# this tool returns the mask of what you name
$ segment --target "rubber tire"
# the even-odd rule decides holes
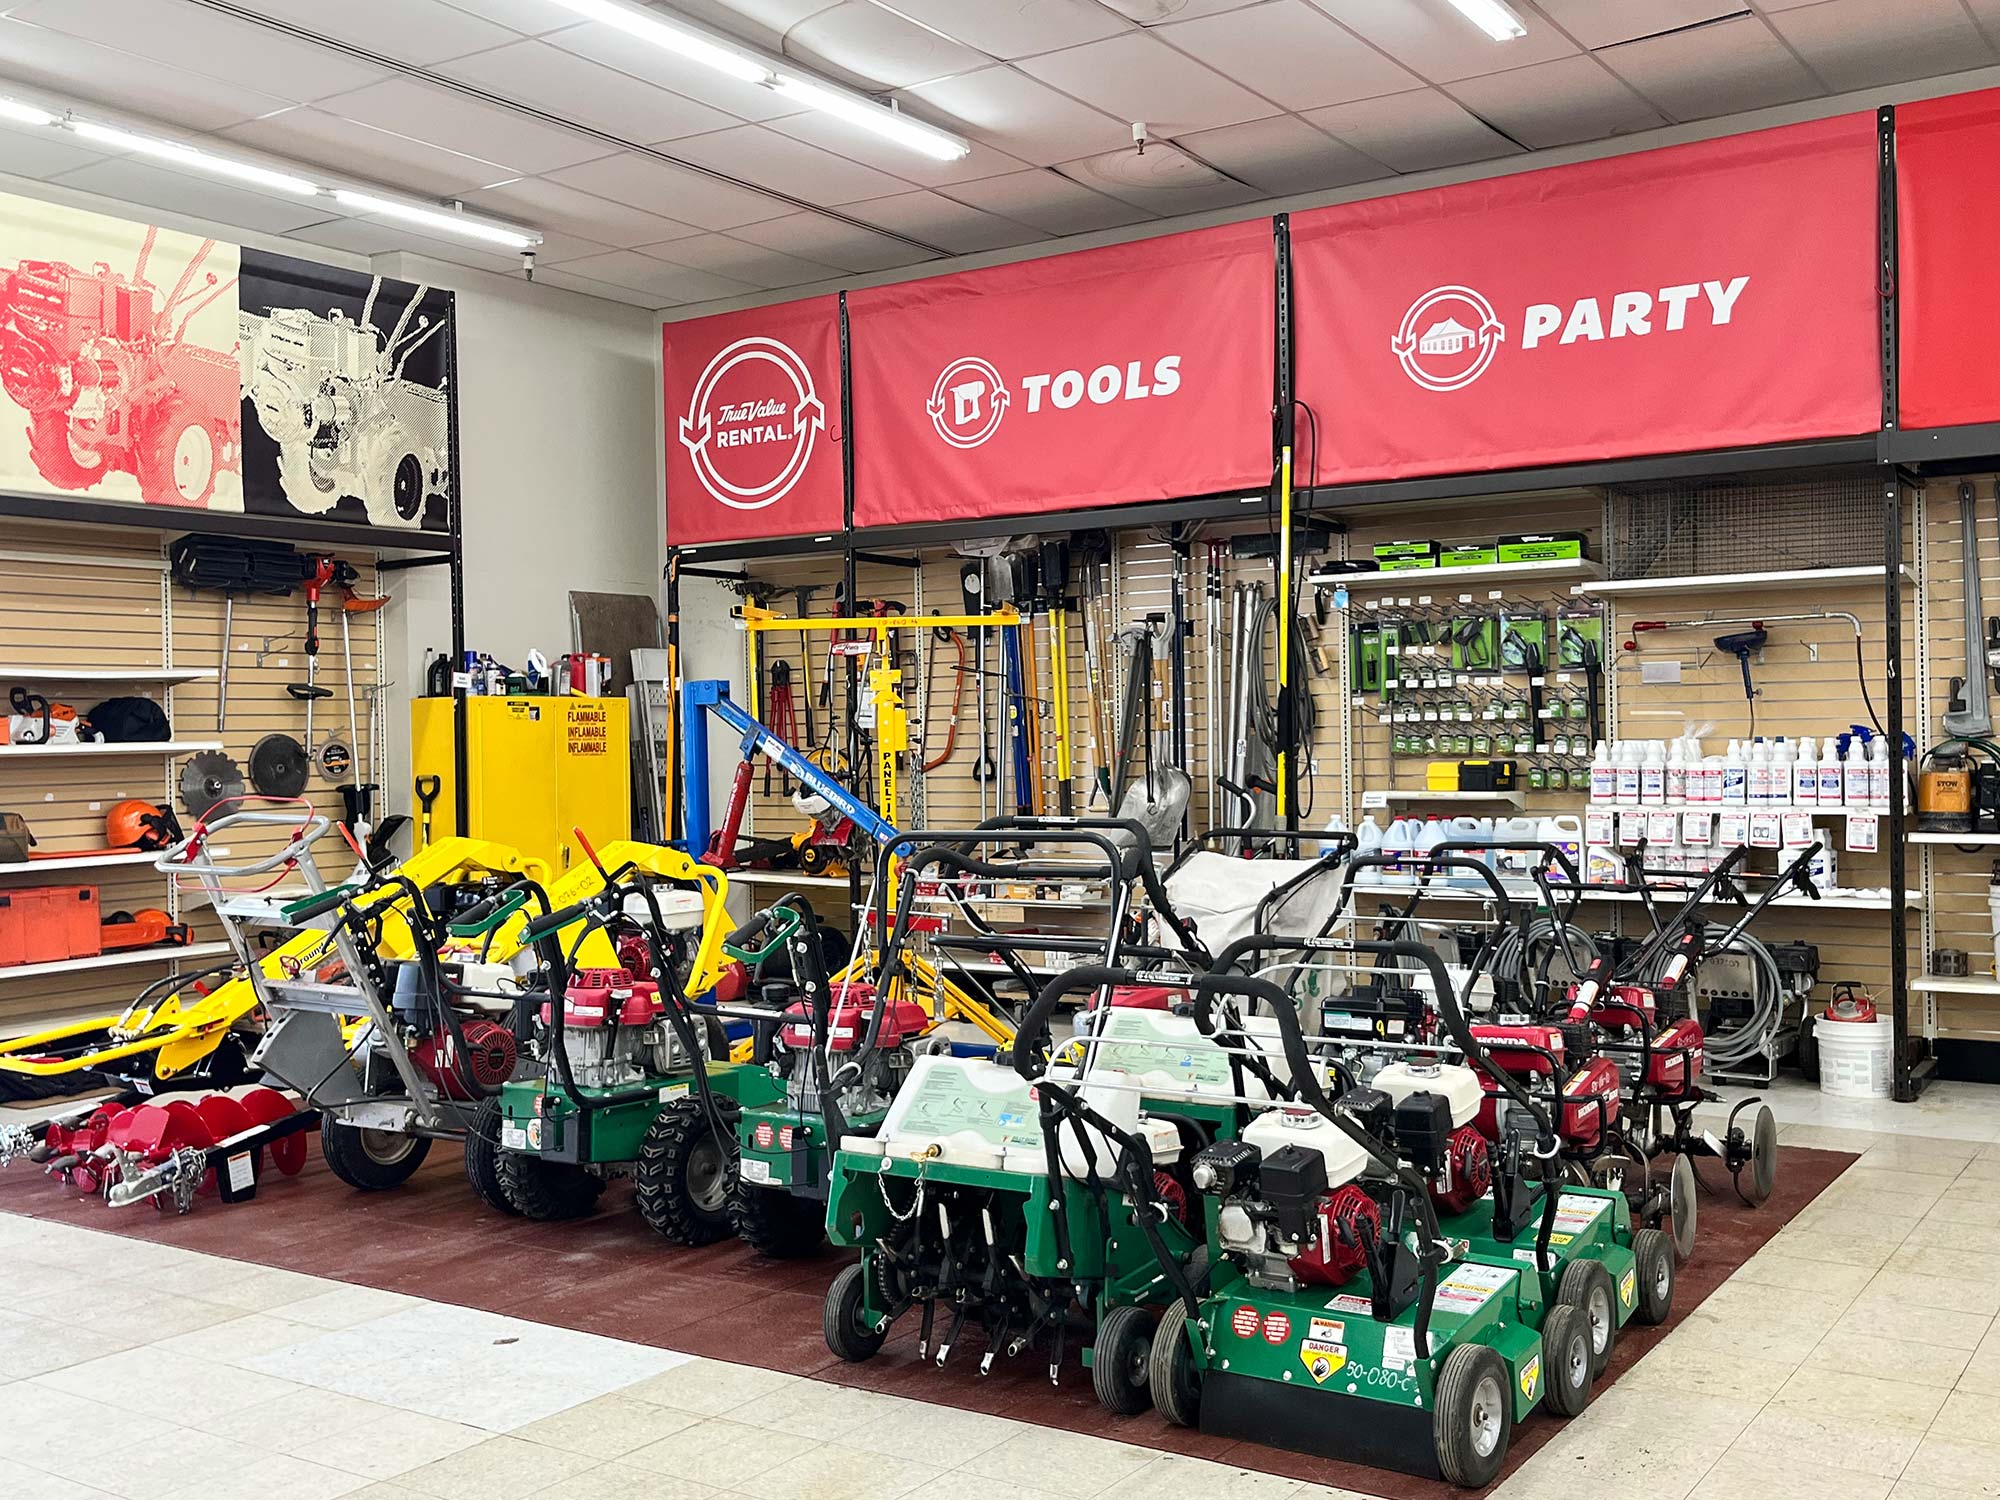
[[[1177,1300],[1165,1308],[1155,1329],[1148,1361],[1147,1383],[1154,1409],[1172,1425],[1195,1429],[1199,1424],[1201,1374],[1189,1349],[1185,1331],[1187,1314],[1185,1304]]]
[[[519,1213],[504,1191],[499,1174],[501,1114],[499,1100],[495,1098],[484,1101],[475,1113],[464,1142],[463,1163],[466,1177],[476,1196],[487,1206],[508,1215]]]
[[[1148,1379],[1156,1320],[1146,1309],[1135,1306],[1113,1307],[1099,1322],[1093,1347],[1092,1386],[1101,1405],[1111,1413],[1123,1416],[1135,1415],[1152,1408]]]
[[[339,1121],[323,1119],[321,1126],[321,1153],[329,1169],[344,1183],[360,1191],[383,1191],[400,1186],[421,1166],[431,1147],[427,1137],[402,1137],[408,1144],[404,1152],[393,1161],[383,1161],[370,1154],[363,1142],[364,1135],[377,1134]]]
[[[1659,1326],[1671,1315],[1677,1273],[1672,1240],[1663,1230],[1643,1229],[1634,1233],[1632,1246],[1635,1257],[1638,1290],[1633,1320],[1645,1326]]]
[[[1802,1078],[1809,1083],[1818,1084],[1820,1077],[1819,1049],[1815,1029],[1815,1017],[1809,1008],[1806,1016],[1802,1018],[1795,1054],[1795,1060]]]
[[[1577,1259],[1566,1264],[1559,1282],[1556,1297],[1558,1303],[1578,1308],[1591,1324],[1592,1345],[1591,1379],[1600,1378],[1609,1366],[1616,1346],[1618,1333],[1618,1307],[1616,1290],[1609,1273],[1602,1262],[1592,1259]],[[1591,1316],[1590,1301],[1593,1289],[1601,1293],[1606,1320],[1601,1349],[1598,1344],[1598,1320]]]
[[[1572,1417],[1581,1413],[1590,1403],[1596,1373],[1589,1318],[1581,1307],[1561,1302],[1547,1310],[1541,1331],[1543,1387],[1542,1404],[1557,1416]]]
[[[861,1320],[866,1275],[865,1262],[857,1262],[844,1268],[829,1287],[823,1307],[822,1331],[828,1350],[844,1361],[852,1363],[864,1362],[880,1351],[888,1329],[875,1330],[864,1327]]]
[[[222,445],[192,402],[180,396],[170,396],[153,409],[148,428],[140,444],[137,478],[143,499],[151,504],[183,508],[206,508],[215,490],[217,478],[224,468]],[[198,493],[184,494],[181,490],[176,464],[181,436],[190,432],[199,432],[208,449],[208,465]]]
[[[718,1142],[712,1125],[698,1098],[688,1097],[671,1102],[662,1109],[645,1135],[635,1169],[635,1202],[641,1218],[668,1242],[691,1247],[709,1245],[733,1234],[725,1186],[723,1199],[711,1211],[694,1202],[688,1186],[688,1170],[695,1152],[704,1141],[717,1144],[724,1156],[719,1169],[733,1179],[736,1169],[734,1139]]]
[[[1436,1383],[1433,1416],[1433,1441],[1441,1475],[1448,1484],[1480,1490],[1492,1482],[1504,1465],[1511,1442],[1513,1419],[1511,1382],[1505,1365],[1496,1352],[1484,1345],[1462,1344],[1452,1349],[1444,1361]],[[1497,1384],[1500,1421],[1499,1435],[1490,1453],[1480,1454],[1474,1443],[1471,1429],[1474,1395],[1489,1377]]]
[[[70,442],[67,409],[57,408],[36,414],[31,420],[29,455],[42,477],[59,489],[80,490],[94,487],[112,471],[112,464],[104,454],[98,454],[100,462],[93,466],[78,461]]]
[[[576,1163],[550,1161],[534,1153],[522,1151],[500,1151],[497,1164],[497,1174],[501,1192],[517,1214],[534,1222],[563,1222],[583,1218],[593,1212],[606,1184],[604,1180]]]
[[[795,1195],[785,1188],[764,1187],[744,1181],[739,1175],[730,1189],[727,1212],[734,1233],[756,1253],[775,1259],[795,1259],[813,1254],[825,1244],[825,1205],[814,1199]]]

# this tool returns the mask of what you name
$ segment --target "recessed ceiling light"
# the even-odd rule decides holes
[[[33,126],[44,127],[57,124],[57,117],[47,111],[10,99],[0,98],[0,120]]]
[[[1451,5],[1495,41],[1506,41],[1526,37],[1527,29],[1516,13],[1502,0],[1447,0]]]
[[[331,195],[342,205],[359,211],[424,227],[442,233],[526,251],[543,242],[543,236],[536,232],[464,215],[453,211],[416,204],[349,189],[335,188]]]
[[[148,157],[192,170],[298,196],[316,196],[321,190],[318,184],[298,176],[229,157],[221,156],[171,140],[145,135],[89,121],[72,119],[67,122],[69,129],[87,140],[132,154]]]
[[[760,61],[688,27],[681,26],[651,10],[607,0],[553,0],[556,4],[590,20],[604,24],[743,82],[760,85],[770,79],[772,70]]]
[[[781,96],[843,120],[940,161],[955,161],[969,155],[970,146],[956,137],[870,100],[787,74],[780,74],[772,88]]]

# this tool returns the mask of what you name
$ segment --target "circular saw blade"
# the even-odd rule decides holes
[[[303,792],[309,774],[310,760],[304,748],[297,739],[285,734],[270,734],[259,740],[249,757],[249,773],[251,782],[260,794],[275,797],[297,797]]]
[[[196,819],[202,818],[219,802],[244,795],[247,789],[242,771],[228,755],[218,751],[203,751],[190,756],[184,763],[178,786],[179,794],[185,810]]]

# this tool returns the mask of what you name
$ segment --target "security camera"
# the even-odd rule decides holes
[[[534,250],[523,250],[521,254],[521,269],[525,280],[533,282],[536,263],[536,256]]]

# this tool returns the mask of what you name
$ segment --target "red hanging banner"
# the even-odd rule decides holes
[[[1040,514],[1066,509],[1208,494],[1266,483],[1270,472],[1275,274],[1271,224],[1259,221],[850,293],[849,310],[856,450],[856,526]]]
[[[1899,294],[1899,423],[1905,430],[2000,421],[2000,363],[1993,354],[1992,331],[2000,314],[2000,279],[1993,274],[1995,247],[2000,244],[2000,89],[1898,105],[1895,112]]]
[[[841,455],[838,297],[827,296],[663,326],[667,539],[674,546],[839,532],[845,522]]]
[[[1291,217],[1299,396],[1317,412],[1328,450],[1318,481],[1344,483],[1585,461],[1868,433],[1879,426],[1876,131],[1872,115],[1860,114],[1588,163],[1342,205]]]

